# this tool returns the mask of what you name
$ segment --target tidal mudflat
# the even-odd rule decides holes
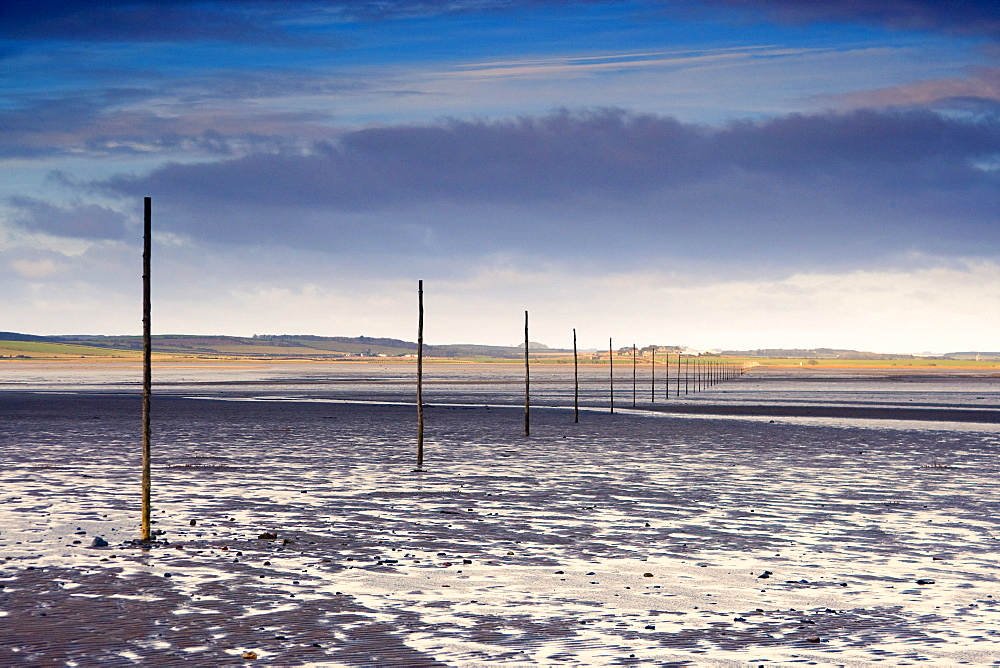
[[[524,437],[517,368],[430,367],[427,397],[426,472],[414,474],[412,366],[384,365],[162,369],[153,404],[153,508],[160,541],[150,548],[137,545],[139,513],[139,404],[135,370],[72,369],[57,373],[29,365],[6,368],[0,386],[0,665],[230,664],[321,665],[954,665],[1000,665],[1000,492],[1000,379],[988,374],[758,371],[695,395],[650,398],[645,383],[632,410],[631,369],[623,369],[614,414],[608,413],[602,369],[587,370],[580,424],[573,424],[567,369],[538,369],[531,437]]]

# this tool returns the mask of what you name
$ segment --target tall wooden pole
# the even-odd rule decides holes
[[[613,363],[613,352],[612,339],[609,337],[609,364],[610,386],[610,412],[614,413],[614,386]]]
[[[525,325],[524,329],[525,337],[525,397],[524,420],[524,430],[525,436],[530,436],[530,376],[529,353],[529,336],[528,311],[525,311]]]
[[[423,295],[423,282],[419,279],[418,284],[418,321],[417,344],[417,386],[416,391],[417,413],[417,471],[422,470],[424,450],[424,415],[422,395],[423,340],[423,320],[424,316]]]
[[[150,285],[151,263],[151,197],[144,197],[143,289],[143,381],[142,404],[142,476],[141,541],[152,541],[151,522],[151,427],[150,420],[151,398],[151,292]]]
[[[576,330],[574,327],[573,332],[573,343],[574,365],[574,422],[579,423],[579,392],[578,369],[577,340]]]

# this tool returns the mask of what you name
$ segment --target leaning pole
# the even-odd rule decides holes
[[[152,540],[151,523],[151,430],[150,419],[151,397],[151,292],[150,288],[151,246],[151,197],[144,197],[143,288],[143,379],[142,402],[142,492],[141,540],[145,542]]]

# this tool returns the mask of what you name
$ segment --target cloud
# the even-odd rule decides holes
[[[879,113],[863,110],[846,115],[793,115],[767,121],[743,121],[716,128],[681,123],[671,118],[603,110],[496,121],[451,121],[434,125],[382,127],[346,133],[338,142],[317,143],[309,154],[255,155],[231,161],[192,165],[172,164],[142,178],[122,177],[103,184],[111,191],[134,195],[147,188],[160,194],[210,200],[219,197],[268,205],[294,203],[351,211],[438,200],[496,202],[564,199],[595,191],[605,197],[620,198],[667,187],[677,187],[736,172],[791,176],[821,172],[894,180],[911,167],[940,163],[962,171],[970,159],[1000,150],[1000,122],[996,119],[974,123],[954,120],[928,112]],[[973,170],[965,171],[970,180],[981,176]]]
[[[565,55],[557,57],[473,63],[460,66],[444,76],[466,80],[498,78],[528,78],[551,79],[564,76],[579,76],[590,74],[640,70],[644,68],[699,67],[715,63],[740,62],[752,58],[765,58],[781,56],[795,56],[819,51],[811,49],[759,46],[747,46],[716,49],[688,49],[673,51],[604,54],[597,56],[573,56]]]
[[[39,232],[55,236],[91,240],[111,240],[124,238],[129,220],[119,212],[109,208],[93,204],[83,204],[65,207],[59,207],[43,201],[26,197],[9,197],[5,202],[17,212],[13,217],[14,224],[24,230],[31,232]]]
[[[330,114],[313,111],[294,112],[263,108],[248,112],[243,101],[272,94],[319,94],[349,85],[328,80],[321,76],[289,72],[282,85],[272,84],[273,74],[216,73],[201,78],[162,83],[68,91],[41,96],[26,95],[15,105],[0,109],[0,158],[43,158],[54,156],[148,155],[158,153],[215,156],[230,156],[256,151],[275,151],[298,145],[319,134],[322,121],[329,120]]]
[[[7,272],[14,277],[28,281],[44,281],[60,279],[68,273],[64,256],[58,253],[50,251],[32,250],[24,256],[9,258],[9,268]]]
[[[121,176],[94,185],[107,194],[131,198],[154,196],[170,231],[219,242],[336,248],[348,244],[355,250],[469,255],[474,248],[525,253],[541,245],[554,254],[640,259],[684,252],[705,257],[715,252],[734,259],[750,251],[755,257],[829,262],[833,258],[935,249],[990,256],[1000,250],[991,242],[1000,201],[1000,173],[991,167],[1000,151],[1000,120],[992,117],[975,121],[951,118],[926,111],[800,115],[714,127],[684,124],[670,118],[605,110],[492,121],[459,121],[358,130],[302,153],[261,154],[203,164],[170,164],[142,176]]]
[[[728,0],[708,0],[708,4],[717,4],[754,13],[762,13],[778,21],[799,24],[823,22],[847,22],[883,26],[894,29],[927,31],[969,36],[1000,37],[1000,5],[992,0],[954,0],[946,2],[939,0],[882,0],[875,2],[867,0]]]
[[[857,91],[840,95],[828,95],[817,98],[820,102],[832,103],[842,108],[925,107],[931,108],[976,111],[983,110],[994,113],[1000,112],[1000,68],[978,67],[970,70],[969,76],[962,78],[948,78],[920,81],[904,85],[872,90]]]

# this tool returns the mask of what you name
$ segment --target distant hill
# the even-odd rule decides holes
[[[240,357],[274,359],[339,359],[355,357],[404,357],[416,355],[417,343],[393,338],[361,336],[353,337],[296,334],[266,334],[247,337],[220,335],[154,335],[153,350],[158,353],[174,353],[197,357]],[[896,360],[903,359],[979,361],[1000,361],[1000,352],[955,352],[937,356],[891,354],[832,348],[724,350],[721,355],[749,358],[834,360]],[[13,332],[0,332],[0,341],[23,344],[0,353],[0,357],[18,357],[28,353],[27,344],[61,344],[73,346],[73,350],[64,353],[77,356],[89,349],[96,349],[93,354],[105,356],[112,352],[142,351],[141,336],[72,335],[42,336]],[[518,359],[524,356],[524,343],[513,346],[498,346],[475,344],[424,345],[424,352],[427,357],[472,359]],[[558,356],[571,354],[572,350],[549,348],[543,344],[530,341],[529,350],[536,356]],[[659,350],[680,351],[684,346],[658,346]],[[629,354],[631,346],[620,349],[618,353]],[[639,352],[647,352],[650,347],[646,346]],[[56,350],[42,347],[36,350]]]
[[[0,341],[24,341],[47,342],[53,342],[57,340],[50,337],[25,334],[10,332],[0,332]]]
[[[354,357],[399,357],[416,355],[417,343],[390,338],[361,336],[355,337],[326,337],[314,335],[279,334],[244,337],[217,335],[156,335],[152,336],[153,352],[174,353],[195,356],[222,356],[227,357],[336,359]],[[44,337],[10,332],[0,332],[0,341],[35,342],[57,343],[119,351],[142,351],[142,338],[138,336],[66,335]],[[472,344],[424,345],[424,354],[429,357],[458,358],[486,358],[515,359],[523,356],[523,348]],[[530,349],[551,353],[570,352],[534,345]]]
[[[1000,352],[958,352],[948,353],[944,355],[944,359],[959,360],[990,361],[1000,361]]]

